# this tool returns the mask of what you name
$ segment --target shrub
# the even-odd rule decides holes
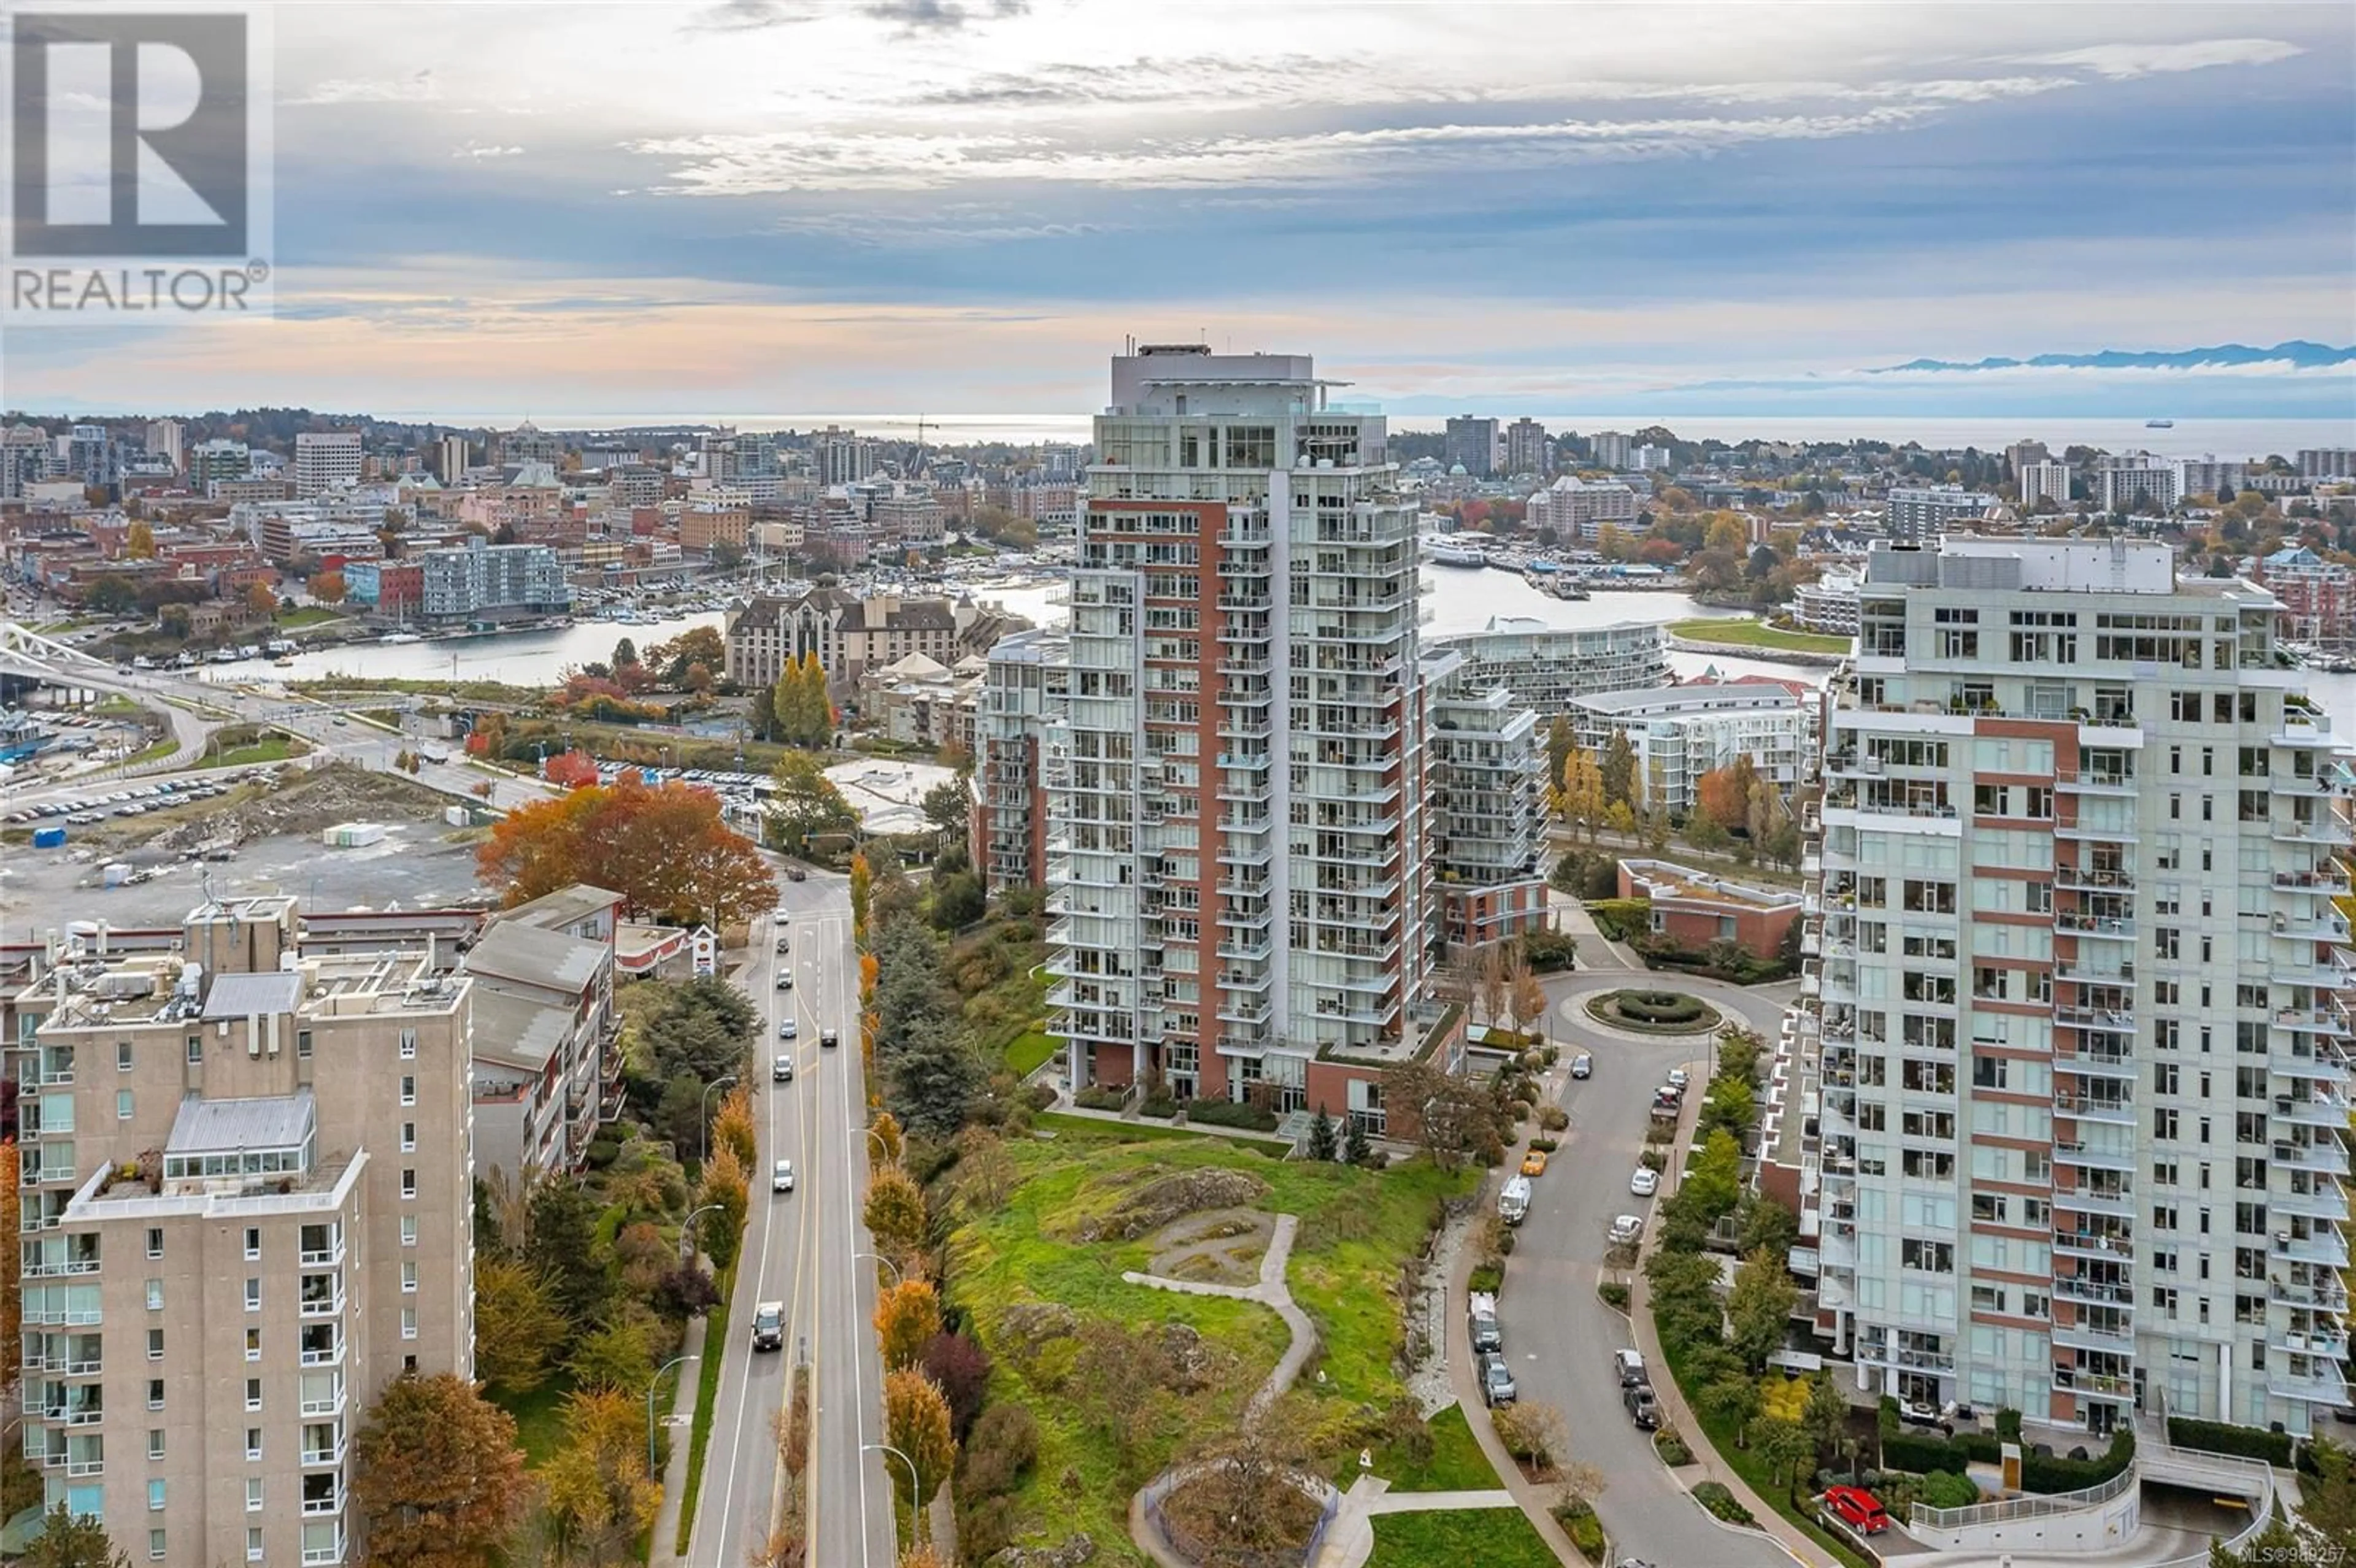
[[[2007,1407],[1998,1409],[1994,1419],[1995,1431],[2000,1442],[2017,1442],[2020,1440],[2023,1417],[2022,1411]]]
[[[1568,1114],[1558,1106],[1547,1105],[1539,1112],[1539,1125],[1547,1132],[1558,1132],[1567,1129],[1569,1123]]]
[[[1748,1527],[1755,1524],[1754,1517],[1735,1497],[1730,1488],[1719,1482],[1705,1481],[1696,1485],[1691,1493],[1696,1500],[1715,1517],[1724,1521]]]
[[[1654,1024],[1672,1024],[1695,1022],[1704,1016],[1704,1004],[1697,999],[1681,993],[1656,991],[1622,991],[1614,996],[1612,1006],[1622,1016],[1639,1022]]]
[[[1558,1504],[1552,1510],[1554,1516],[1580,1552],[1590,1563],[1603,1564],[1606,1542],[1601,1523],[1590,1503],[1580,1500]]]
[[[1562,1443],[1561,1415],[1550,1405],[1540,1403],[1523,1403],[1494,1407],[1490,1413],[1494,1431],[1510,1456],[1541,1473],[1552,1468]]]
[[[1673,1467],[1681,1467],[1692,1462],[1693,1455],[1675,1429],[1665,1428],[1655,1434],[1654,1440],[1656,1453],[1664,1464]]]
[[[1273,1111],[1246,1103],[1196,1100],[1188,1103],[1185,1108],[1189,1123],[1265,1132],[1274,1131],[1280,1120]]]
[[[1630,1292],[1628,1285],[1615,1282],[1609,1282],[1599,1285],[1598,1296],[1608,1307],[1624,1313],[1629,1309]]]
[[[1052,1084],[1043,1082],[1032,1085],[1026,1093],[1026,1099],[1031,1108],[1035,1111],[1044,1111],[1055,1104],[1058,1096],[1055,1089]]]
[[[1936,1509],[1949,1509],[1967,1507],[1976,1502],[1980,1496],[1977,1485],[1965,1476],[1945,1471],[1934,1471],[1924,1476],[1918,1491],[1918,1499],[1927,1507]]]
[[[1139,1110],[1141,1116],[1161,1120],[1174,1119],[1179,1104],[1173,1096],[1164,1093],[1148,1098],[1141,1103]]]
[[[1470,1292],[1494,1294],[1501,1288],[1503,1277],[1503,1268],[1501,1264],[1482,1264],[1472,1270],[1467,1286]]]
[[[971,1428],[962,1456],[960,1496],[984,1497],[1003,1495],[1013,1490],[1037,1457],[1038,1426],[1026,1404],[1003,1401],[985,1408]]]
[[[2286,1433],[2172,1416],[2168,1424],[2169,1442],[2182,1447],[2260,1459],[2277,1467],[2288,1466],[2291,1459],[2292,1440]]]
[[[1557,1151],[1560,1147],[1559,1141],[1552,1137],[1540,1136],[1530,1140],[1529,1147],[1533,1150],[1551,1154]]]
[[[1568,933],[1547,930],[1526,932],[1520,940],[1521,951],[1531,970],[1537,973],[1553,973],[1569,969],[1574,966],[1577,945],[1577,939]]]
[[[1075,1104],[1086,1109],[1115,1111],[1121,1110],[1126,1103],[1126,1092],[1120,1089],[1093,1084],[1077,1090],[1072,1096]]]

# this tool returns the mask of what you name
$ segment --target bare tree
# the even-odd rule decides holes
[[[1506,963],[1501,944],[1493,944],[1482,950],[1479,973],[1479,987],[1484,1022],[1493,1026],[1505,1009],[1508,995]]]

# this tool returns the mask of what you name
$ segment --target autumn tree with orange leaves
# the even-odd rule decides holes
[[[675,782],[649,787],[634,773],[626,773],[612,784],[589,784],[557,799],[524,804],[496,825],[477,852],[478,874],[486,882],[504,887],[508,904],[520,903],[578,882],[620,893],[626,917],[707,923],[716,928],[741,923],[776,902],[776,879],[752,845],[725,826],[713,792]]]

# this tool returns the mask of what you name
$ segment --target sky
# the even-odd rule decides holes
[[[1106,357],[1128,336],[1309,354],[1393,412],[1622,411],[2356,417],[2356,7],[2333,4],[1265,4],[1143,0],[701,0],[639,5],[284,4],[275,10],[276,320],[195,329],[16,330],[0,347],[0,402],[17,409],[158,411],[269,403],[380,413],[575,416],[614,411],[1086,412],[1103,400]],[[2320,363],[1878,371],[1908,363],[2293,341],[2343,350]]]

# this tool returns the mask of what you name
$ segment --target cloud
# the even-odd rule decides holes
[[[2177,73],[2224,66],[2254,66],[2277,63],[2307,53],[2302,47],[2286,41],[2262,38],[2226,38],[2183,43],[2115,42],[2044,55],[2010,57],[2015,63],[2085,69],[2110,80],[2127,80],[2154,74]]]
[[[327,79],[316,83],[310,89],[285,101],[292,105],[335,105],[351,103],[401,103],[434,101],[438,96],[438,85],[433,69],[424,68],[407,77],[374,79]]]
[[[521,146],[489,144],[470,142],[452,150],[451,157],[478,161],[522,155],[524,150]]]
[[[812,5],[783,4],[780,0],[722,0],[693,14],[684,25],[684,30],[726,33],[755,31],[817,21],[825,13]]]
[[[909,33],[957,31],[981,20],[1012,18],[1028,13],[1028,0],[992,0],[987,5],[969,5],[957,0],[871,0],[861,6],[862,14],[877,20],[894,24]]]

